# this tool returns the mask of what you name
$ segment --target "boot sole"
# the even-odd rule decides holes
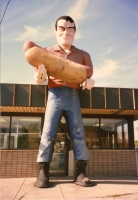
[[[36,182],[35,185],[35,186],[41,188],[48,188],[50,186],[48,185],[42,185],[42,186],[37,184]]]
[[[74,184],[84,187],[91,187],[95,185],[91,183],[87,184],[83,184],[80,182],[74,182]]]

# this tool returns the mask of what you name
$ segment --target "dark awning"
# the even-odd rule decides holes
[[[95,87],[91,90],[80,90],[80,98],[81,108],[82,114],[97,114],[118,115],[134,115],[136,119],[137,117],[138,119],[138,89],[124,88],[109,88],[99,87]],[[0,84],[1,92],[1,100],[0,111],[3,112],[9,112],[32,113],[44,113],[45,111],[46,104],[47,98],[47,86],[43,85],[16,84]]]

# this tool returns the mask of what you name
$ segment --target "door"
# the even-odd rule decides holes
[[[55,175],[67,175],[68,168],[67,170],[68,162],[68,151],[69,143],[67,135],[67,131],[66,122],[64,117],[62,117],[60,121],[58,130],[57,132],[57,136],[54,145],[54,150],[51,164],[50,165],[50,174]]]

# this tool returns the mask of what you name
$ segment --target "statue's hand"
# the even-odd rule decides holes
[[[90,90],[91,89],[94,87],[95,81],[92,79],[86,79],[81,85],[83,90],[86,89]]]
[[[34,80],[39,84],[41,84],[46,81],[47,71],[45,67],[45,65],[41,64],[43,65],[41,65],[37,68],[35,68]]]

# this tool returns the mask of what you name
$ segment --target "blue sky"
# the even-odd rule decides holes
[[[94,73],[93,78],[95,81],[95,86],[100,87],[110,87],[133,88],[138,88],[138,11],[138,0],[52,0],[11,0],[1,26],[1,83],[12,83],[35,84],[33,79],[34,69],[25,61],[24,54],[22,49],[23,45],[26,40],[31,40],[41,46],[46,47],[53,46],[56,42],[54,31],[54,24],[57,18],[62,15],[70,15],[76,23],[77,27],[76,38],[74,44],[75,46],[88,52],[91,56],[94,68]],[[6,7],[8,0],[1,0],[1,15],[2,15]]]

